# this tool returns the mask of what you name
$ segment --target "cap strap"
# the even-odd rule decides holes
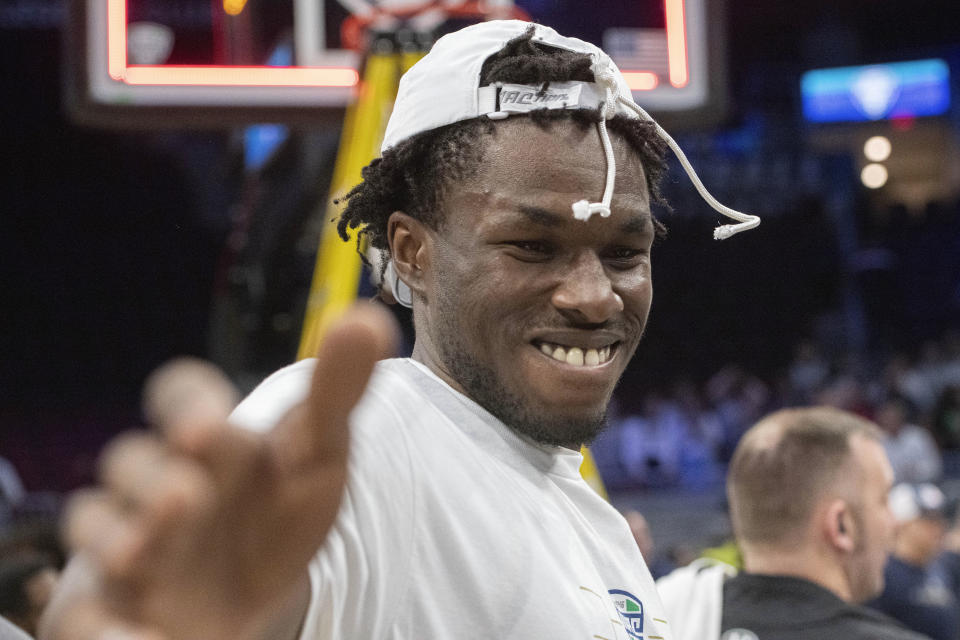
[[[596,84],[604,90],[604,100],[601,104],[601,117],[597,125],[604,151],[606,163],[606,181],[602,201],[598,203],[591,203],[585,199],[575,202],[572,206],[574,217],[579,220],[588,221],[593,214],[598,213],[603,217],[608,217],[612,214],[610,209],[615,181],[616,173],[615,158],[606,125],[606,121],[616,115],[619,92],[617,77],[607,60],[598,57],[594,59],[591,69],[593,71]]]
[[[636,113],[642,118],[653,124],[657,133],[668,145],[677,157],[696,189],[709,206],[721,214],[739,222],[739,224],[718,226],[714,231],[714,239],[723,240],[743,231],[755,228],[760,224],[760,218],[754,215],[746,214],[721,204],[709,193],[679,145],[646,111],[630,99],[620,97],[619,102]]]

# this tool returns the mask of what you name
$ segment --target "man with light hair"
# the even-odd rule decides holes
[[[727,490],[734,533],[743,557],[744,571],[738,574],[730,567],[697,563],[662,579],[658,585],[678,639],[790,640],[815,637],[874,640],[905,640],[921,638],[883,615],[858,605],[882,591],[885,563],[891,546],[894,523],[886,500],[894,478],[875,425],[855,415],[830,407],[779,410],[760,421],[743,436],[730,463]]]

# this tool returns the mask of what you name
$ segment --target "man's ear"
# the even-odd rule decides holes
[[[430,264],[430,235],[425,225],[420,221],[401,211],[396,211],[389,217],[387,231],[391,257],[396,271],[401,280],[415,293],[423,295],[425,286],[424,281],[425,268]]]
[[[856,524],[849,504],[841,499],[833,499],[826,508],[822,525],[826,540],[830,545],[840,551],[849,553],[855,550],[857,537]]]

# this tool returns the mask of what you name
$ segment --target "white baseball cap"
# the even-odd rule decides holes
[[[481,117],[499,111],[490,99],[494,86],[480,88],[480,74],[484,62],[503,48],[505,44],[534,27],[533,41],[560,49],[590,55],[615,72],[621,95],[630,95],[630,88],[609,56],[596,46],[576,38],[562,36],[550,27],[518,20],[498,20],[475,24],[439,38],[428,54],[409,69],[400,80],[397,97],[381,147],[381,152],[416,134],[460,121]],[[599,103],[596,95],[591,93],[591,100],[569,105],[565,108],[596,108]],[[634,117],[640,117],[622,106],[618,112]],[[559,83],[551,83],[552,90]],[[542,107],[551,106],[541,102]]]
[[[499,20],[478,23],[441,37],[427,54],[404,74],[400,81],[397,96],[381,147],[383,152],[418,134],[454,123],[481,117],[497,120],[538,109],[602,109],[597,128],[603,144],[607,173],[602,202],[591,203],[584,199],[571,204],[575,219],[586,221],[594,215],[609,216],[616,172],[615,161],[605,122],[618,114],[649,121],[676,155],[698,191],[711,207],[739,223],[719,226],[714,233],[715,239],[724,239],[742,231],[756,227],[761,219],[723,206],[709,194],[677,143],[634,101],[628,84],[611,58],[596,46],[576,38],[562,36],[550,27],[518,20]],[[595,82],[550,82],[548,86],[501,83],[480,86],[480,76],[483,63],[513,39],[526,33],[529,28],[533,28],[532,40],[540,44],[591,56]],[[384,279],[397,301],[408,307],[413,303],[411,293],[388,260]]]

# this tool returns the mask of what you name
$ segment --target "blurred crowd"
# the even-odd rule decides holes
[[[791,362],[776,376],[761,377],[739,366],[727,365],[698,385],[688,380],[673,383],[669,388],[643,392],[639,412],[614,416],[609,429],[593,448],[607,484],[615,490],[672,490],[676,492],[717,491],[723,488],[731,456],[744,433],[765,415],[784,407],[823,405],[842,409],[873,420],[882,430],[882,444],[893,470],[895,486],[889,498],[895,525],[891,552],[884,566],[884,590],[866,605],[898,621],[905,627],[935,640],[960,640],[960,374],[960,332],[951,331],[912,350],[897,351],[878,358],[841,353],[831,355],[813,340],[798,344]],[[662,547],[654,545],[655,533],[639,513],[626,514],[655,577],[663,577],[701,553],[739,567],[743,557],[731,537],[718,548],[694,552],[661,537]]]
[[[594,447],[604,479],[615,488],[709,488],[722,484],[727,462],[742,434],[763,415],[785,406],[825,405],[847,410],[875,421],[885,432],[885,448],[893,466],[897,482],[936,482],[960,472],[960,332],[950,332],[910,352],[902,351],[876,360],[842,353],[829,357],[817,343],[808,340],[798,345],[792,361],[778,376],[763,378],[735,365],[725,366],[700,385],[684,379],[666,389],[646,390],[639,400],[640,412],[613,416],[610,427]]]

